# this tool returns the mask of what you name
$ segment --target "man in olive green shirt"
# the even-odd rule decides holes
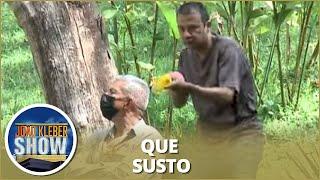
[[[163,138],[155,128],[145,124],[143,117],[144,113],[147,108],[149,96],[149,87],[144,81],[134,76],[128,75],[124,76],[119,76],[111,83],[109,91],[102,95],[100,105],[103,116],[113,122],[113,125],[111,129],[101,129],[96,131],[88,139],[78,150],[73,161],[71,162],[68,174],[71,175],[75,175],[78,177],[95,177],[118,178],[123,178],[145,176],[150,177],[154,175],[142,174],[137,175],[132,172],[133,166],[132,164],[134,159],[149,159],[150,157],[141,151],[141,142],[145,139],[157,140]]]

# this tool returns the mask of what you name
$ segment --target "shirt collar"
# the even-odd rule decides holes
[[[131,131],[133,131],[136,136],[138,136],[142,135],[145,130],[145,127],[146,125],[143,119],[140,119],[134,126]]]
[[[144,120],[142,119],[140,119],[133,127],[129,133],[127,134],[130,135],[138,136],[142,135],[145,129],[146,124]],[[108,134],[107,138],[114,138],[115,132],[116,131],[115,126],[113,126]]]

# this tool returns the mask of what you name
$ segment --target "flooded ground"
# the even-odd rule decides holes
[[[263,159],[260,164],[259,169],[257,173],[257,179],[320,179],[320,145],[319,140],[311,139],[304,138],[285,142],[269,140],[265,145]]]

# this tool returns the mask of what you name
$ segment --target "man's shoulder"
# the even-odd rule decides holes
[[[232,47],[235,48],[239,48],[240,46],[238,42],[234,39],[230,37],[224,36],[217,36],[215,39],[215,43],[220,47],[223,49]]]
[[[108,126],[102,126],[104,127],[100,127],[95,130],[94,131],[87,139],[87,143],[91,145],[94,145],[100,142],[105,140],[106,137],[107,139],[107,137],[112,135],[112,132],[114,127],[112,126],[106,127]]]
[[[220,62],[233,61],[238,61],[239,63],[243,63],[244,61],[242,60],[246,60],[246,57],[243,49],[237,41],[230,37],[223,36],[219,36],[216,41],[216,46],[219,47],[221,55],[222,55],[227,58],[225,58],[219,59],[222,61]],[[234,56],[238,57],[240,58],[235,58]]]
[[[143,124],[142,122],[138,128],[136,128],[136,132],[142,137],[140,138],[147,139],[162,139],[162,137],[160,133],[159,134],[158,130],[151,126],[146,124],[143,121]]]
[[[231,37],[226,36],[214,35],[213,37],[215,45],[215,51],[220,50],[218,49],[225,50],[227,48],[235,48],[235,49],[239,48],[241,49],[240,45],[236,40]],[[186,47],[182,49],[180,53],[180,57],[183,58],[189,57],[191,54],[192,49]]]
[[[153,138],[154,139],[162,139],[162,137],[158,130],[153,127],[149,125],[147,125],[148,131],[149,132],[148,135],[149,136]]]

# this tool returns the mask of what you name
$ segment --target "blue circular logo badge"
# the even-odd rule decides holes
[[[77,143],[77,137],[75,128],[69,117],[60,109],[54,106],[46,104],[35,104],[25,107],[16,113],[8,124],[5,134],[5,144],[7,153],[13,163],[20,169],[27,173],[34,175],[49,175],[58,172],[67,165],[74,155]]]

